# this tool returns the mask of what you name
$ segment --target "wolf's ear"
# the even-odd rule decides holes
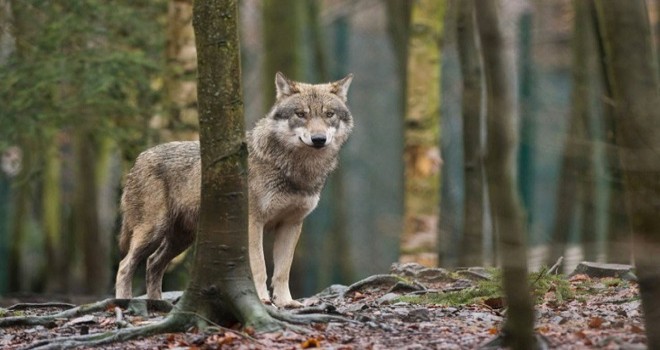
[[[332,86],[331,92],[335,94],[339,97],[345,102],[347,99],[347,93],[353,78],[353,74],[351,73],[342,79],[331,83],[331,88]]]
[[[300,92],[296,84],[292,81],[285,77],[281,72],[277,72],[275,76],[276,94],[276,99],[279,99]]]

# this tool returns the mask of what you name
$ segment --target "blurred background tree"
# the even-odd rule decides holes
[[[36,0],[0,0],[0,151],[3,155],[0,174],[0,294],[28,292],[109,294],[117,262],[116,235],[120,219],[117,208],[123,177],[139,152],[159,142],[197,138],[195,54],[190,21],[191,0],[142,0],[45,2]],[[405,202],[404,158],[407,102],[428,92],[431,105],[425,124],[440,131],[431,137],[441,150],[430,152],[441,167],[440,189],[429,187],[422,195],[431,199],[439,240],[412,252],[434,256],[424,263],[446,266],[499,264],[491,215],[495,208],[479,166],[486,146],[483,69],[476,57],[481,44],[469,21],[474,21],[468,1],[447,0],[444,15],[437,15],[430,57],[443,57],[437,69],[414,78],[411,72],[419,68],[408,45],[421,28],[413,18],[415,2],[384,0],[282,2],[278,1],[244,0],[239,3],[246,124],[249,129],[273,102],[274,71],[280,70],[295,80],[319,82],[337,79],[351,72],[355,74],[348,101],[356,121],[354,133],[342,153],[340,167],[324,189],[319,206],[307,219],[294,263],[292,284],[294,297],[310,295],[334,283],[349,283],[368,275],[384,272],[401,257]],[[510,78],[519,116],[509,127],[518,138],[517,160],[512,163],[527,220],[529,267],[534,270],[564,254],[567,271],[584,257],[602,261],[631,262],[630,225],[623,204],[624,187],[615,142],[617,134],[613,99],[602,62],[605,44],[594,29],[594,6],[568,0],[536,1],[504,0],[499,2],[506,52],[514,66]],[[185,264],[180,264],[178,277],[166,276],[166,289],[182,289],[186,279]],[[646,11],[657,39],[658,1],[648,1]]]

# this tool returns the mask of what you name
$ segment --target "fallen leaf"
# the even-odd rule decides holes
[[[505,304],[504,299],[505,298],[500,297],[496,297],[494,298],[489,298],[484,300],[483,303],[493,309],[499,309],[503,308]]]
[[[589,328],[600,328],[603,323],[604,323],[604,319],[603,319],[599,317],[593,317],[589,320],[588,324]]]
[[[497,328],[493,327],[489,329],[488,332],[491,335],[497,335],[498,333],[499,332]]]
[[[538,332],[544,334],[548,333],[550,331],[549,327],[544,325],[544,326],[537,327],[536,330]]]
[[[569,281],[572,282],[586,281],[590,280],[589,276],[588,276],[584,274],[577,274],[569,278]]]
[[[578,338],[585,339],[587,338],[587,335],[583,332],[585,331],[580,330],[580,331],[575,332],[575,334]]]
[[[636,325],[631,325],[630,330],[632,332],[638,334],[644,334],[645,332],[646,331],[642,328]]]
[[[316,348],[320,347],[320,342],[318,339],[314,338],[309,338],[302,343],[301,346],[303,349],[312,348]]]

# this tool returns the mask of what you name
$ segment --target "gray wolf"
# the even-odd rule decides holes
[[[295,248],[301,232],[303,219],[316,207],[327,176],[337,167],[339,150],[349,137],[353,127],[353,118],[346,104],[348,89],[352,80],[352,75],[331,83],[313,85],[289,80],[279,71],[275,76],[276,92],[276,103],[246,136],[248,147],[249,252],[251,269],[258,295],[263,302],[272,302],[279,307],[300,307],[300,303],[292,299],[289,287],[289,275]],[[147,298],[160,299],[163,274],[170,261],[193,243],[198,218],[201,186],[199,143],[194,141],[172,142],[156,146],[141,153],[127,176],[121,203],[123,218],[119,241],[120,250],[123,255],[116,277],[116,298],[132,298],[132,278],[138,265],[146,259]],[[263,245],[263,234],[275,234],[273,252],[274,269],[271,281],[273,289],[272,301],[268,291]]]

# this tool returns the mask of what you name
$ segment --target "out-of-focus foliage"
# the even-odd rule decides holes
[[[129,132],[135,133],[135,122],[144,122],[153,114],[158,94],[158,77],[162,68],[163,24],[155,19],[165,12],[166,2],[162,0],[152,1],[141,0],[95,1],[73,0],[63,1],[21,0],[12,2],[9,29],[15,43],[14,51],[0,68],[0,132],[0,149],[15,142],[23,136],[38,136],[49,130],[84,125],[120,140],[131,139]]]

